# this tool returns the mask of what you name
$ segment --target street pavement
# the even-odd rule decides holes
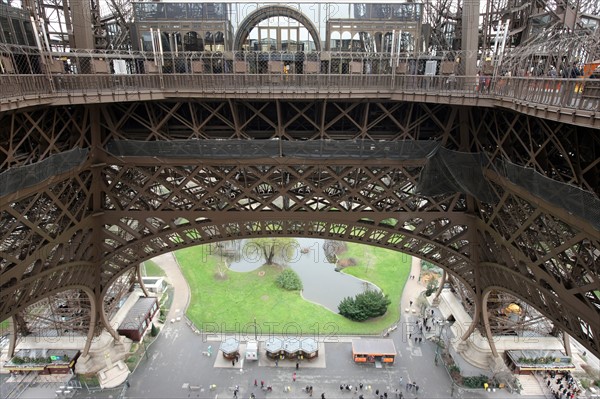
[[[398,354],[394,365],[377,368],[372,364],[355,364],[352,360],[351,337],[306,335],[324,343],[315,366],[307,361],[300,362],[297,371],[295,362],[281,361],[278,366],[263,358],[258,361],[247,361],[242,359],[234,366],[219,359],[219,338],[198,333],[185,320],[184,314],[189,298],[189,289],[172,254],[165,254],[154,260],[164,268],[170,281],[175,287],[174,300],[166,323],[158,337],[147,350],[147,354],[129,379],[129,386],[119,391],[88,393],[83,389],[76,396],[82,398],[95,397],[160,398],[198,398],[215,399],[234,398],[234,387],[239,386],[238,399],[249,398],[253,393],[257,399],[270,398],[309,398],[308,394],[302,390],[308,385],[313,387],[313,397],[318,398],[323,394],[326,399],[358,399],[361,394],[367,399],[379,398],[375,393],[378,389],[380,394],[387,393],[389,399],[396,398],[395,389],[399,390],[405,398],[511,398],[516,396],[504,390],[489,393],[482,389],[454,391],[449,377],[443,366],[436,366],[434,362],[436,345],[425,338],[421,344],[407,339],[407,331],[414,325],[415,317],[411,312],[404,312],[424,288],[418,283],[418,279],[409,279],[404,290],[401,304],[402,316],[397,328],[388,335],[394,341]],[[363,390],[340,390],[340,384],[356,386],[363,383]],[[418,392],[406,391],[406,382],[413,382],[419,386]],[[420,275],[418,259],[412,266],[411,273],[416,276]],[[274,388],[271,393],[260,389],[261,380]],[[255,337],[237,336],[242,342]],[[211,346],[212,356],[203,355]],[[258,336],[259,341],[266,340],[268,336]],[[181,321],[169,322],[179,317]],[[296,381],[292,380],[296,371]],[[253,385],[256,379],[258,386]]]

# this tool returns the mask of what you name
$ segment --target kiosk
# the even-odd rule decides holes
[[[356,339],[352,340],[352,350],[353,358],[356,363],[375,363],[378,368],[383,363],[393,364],[397,352],[393,340],[389,339],[371,339],[367,338],[365,339]]]

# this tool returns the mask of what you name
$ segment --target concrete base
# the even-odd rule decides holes
[[[102,333],[101,338],[104,334],[108,335],[102,340],[98,340],[101,342],[94,342],[87,356],[81,356],[76,365],[76,372],[79,374],[91,374],[96,373],[118,361],[125,360],[128,355],[133,342],[127,338],[123,337],[118,341],[114,341],[109,333]]]
[[[104,368],[97,373],[98,377],[99,383],[102,389],[113,388],[118,386],[125,382],[128,377],[130,373],[129,369],[123,361],[118,361],[113,365]]]

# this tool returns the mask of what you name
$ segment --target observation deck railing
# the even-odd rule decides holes
[[[14,104],[26,100],[47,103],[62,97],[77,97],[70,102],[93,102],[102,101],[89,96],[152,93],[157,97],[175,97],[193,94],[198,96],[222,93],[233,97],[237,94],[250,93],[278,93],[305,98],[316,95],[322,98],[346,94],[357,97],[369,97],[401,99],[403,95],[421,96],[420,100],[462,104],[465,98],[488,100],[487,106],[502,105],[508,103],[580,111],[596,118],[600,108],[600,80],[504,76],[459,76],[448,72],[448,61],[438,60],[436,74],[415,74],[429,59],[421,57],[413,58],[394,58],[384,55],[324,52],[318,53],[253,53],[207,54],[199,53],[163,54],[160,58],[150,58],[145,53],[66,53],[60,56],[45,54],[8,55],[0,49],[4,73],[0,75],[0,110],[16,108]],[[27,66],[8,65],[19,61]]]

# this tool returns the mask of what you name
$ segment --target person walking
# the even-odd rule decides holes
[[[300,369],[299,368],[299,363],[297,360],[296,365],[296,370]]]
[[[295,381],[296,383],[296,372],[293,372],[292,378],[294,383]]]
[[[325,393],[322,393],[321,395],[321,399],[327,399],[325,397]]]

